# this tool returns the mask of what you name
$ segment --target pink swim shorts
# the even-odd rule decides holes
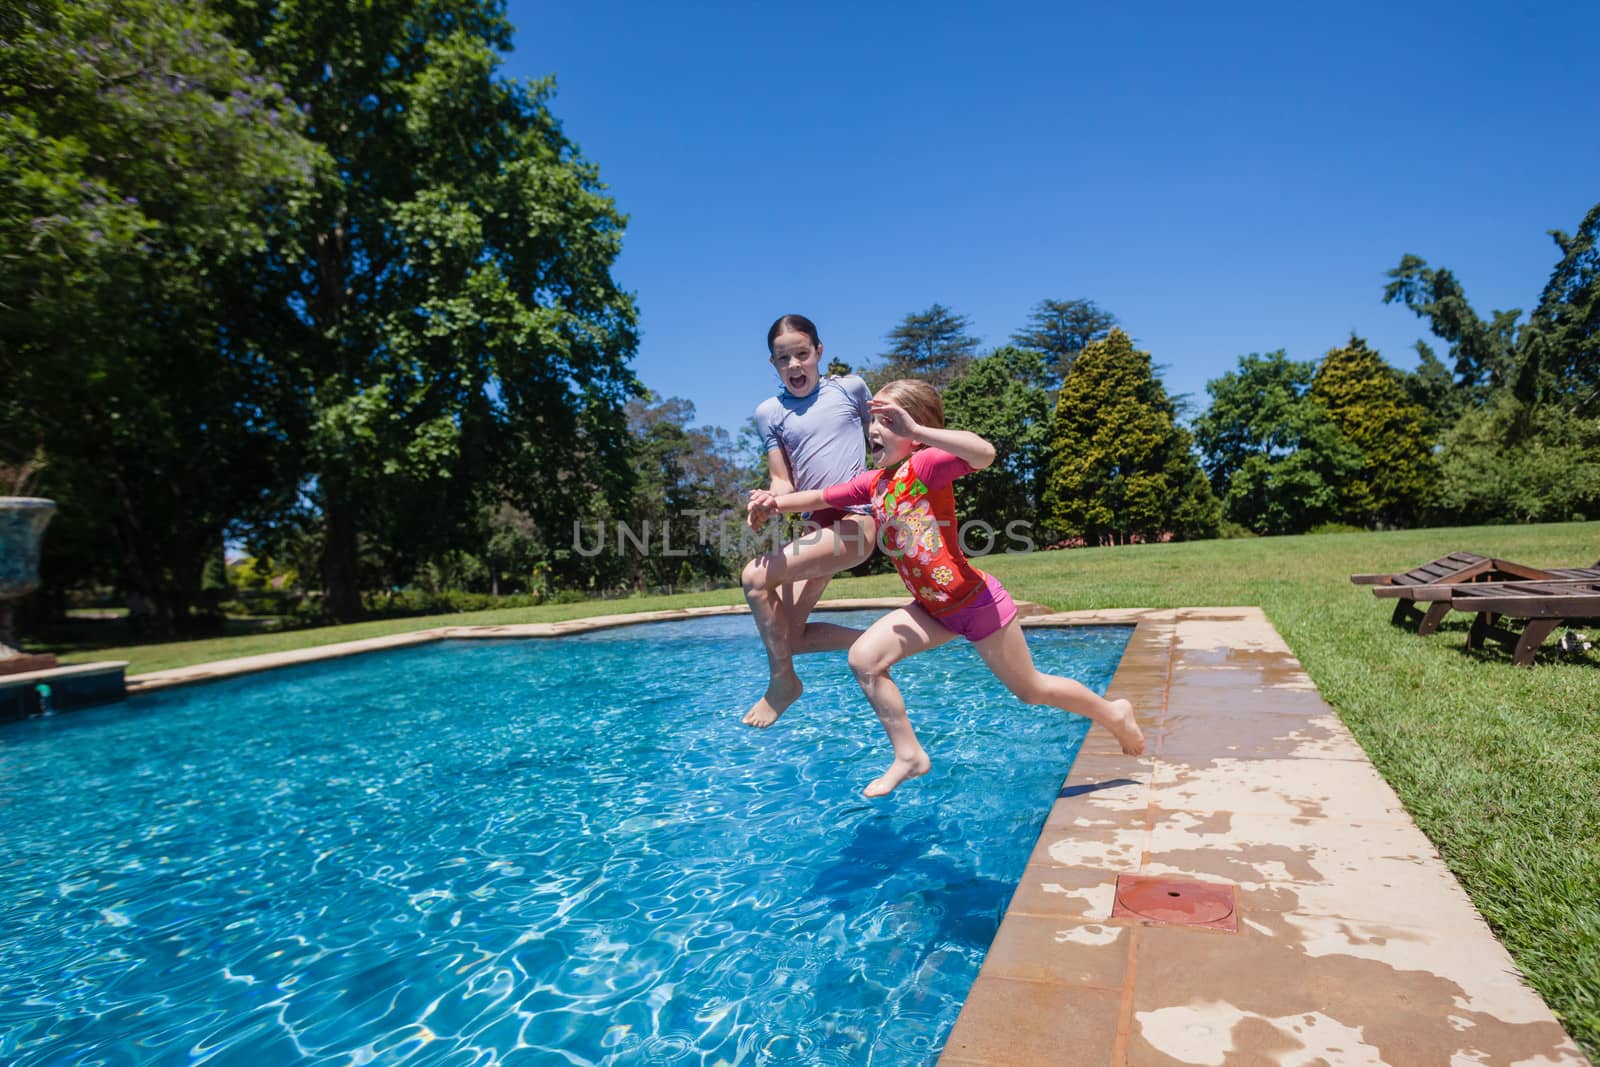
[[[985,586],[976,592],[967,603],[951,612],[933,617],[939,623],[956,634],[976,643],[1000,631],[1016,617],[1017,611],[1014,601],[998,580],[991,575],[985,575]]]

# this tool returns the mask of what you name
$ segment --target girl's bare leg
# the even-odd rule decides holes
[[[1019,622],[1015,618],[1003,628],[973,646],[993,672],[1013,694],[1026,703],[1049,705],[1087,717],[1112,732],[1126,755],[1141,755],[1144,750],[1144,738],[1129,701],[1123,700],[1108,701],[1074,679],[1040,673],[1035,667]]]
[[[956,635],[939,624],[920,606],[914,605],[894,611],[875,622],[850,648],[849,659],[850,666],[890,739],[895,757],[888,770],[865,788],[864,795],[870,797],[888,795],[903,781],[920,776],[930,769],[931,761],[919,742],[909,721],[902,694],[888,673],[890,667],[911,655],[946,643]]]
[[[874,526],[870,517],[851,515],[828,528],[807,535],[752,560],[743,571],[744,592],[769,660],[769,682],[766,693],[749,710],[741,721],[755,727],[770,727],[801,694],[804,689],[792,665],[795,652],[847,647],[859,631],[830,624],[808,624],[806,620],[833,574],[862,562],[872,551]]]
[[[791,655],[848,649],[863,630],[832,623],[811,621],[811,616],[834,574],[829,574],[786,585],[779,590],[779,610],[783,612]],[[871,516],[851,515],[826,529],[805,534],[793,543],[801,545],[829,533],[838,538],[838,544],[845,553],[839,557],[839,571],[855,566],[871,555],[876,525]]]

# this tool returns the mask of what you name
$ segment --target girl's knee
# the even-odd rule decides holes
[[[770,569],[764,557],[758,557],[746,564],[741,576],[741,582],[746,593],[764,592]]]
[[[865,647],[866,643],[858,640],[849,650],[847,659],[849,667],[859,683],[866,685],[874,678],[887,672],[889,664],[883,661],[883,657],[872,649]]]

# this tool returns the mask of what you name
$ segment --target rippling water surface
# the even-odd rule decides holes
[[[943,1044],[1088,722],[1014,701],[959,641],[896,669],[934,772],[873,803],[858,795],[891,754],[840,653],[801,659],[807,694],[771,731],[751,731],[738,720],[764,684],[764,661],[747,616],[610,630],[556,641],[456,642],[372,655],[143,697],[119,706],[0,726],[0,1063],[75,1063],[886,1064],[930,1063]],[[1036,662],[1104,691],[1129,629],[1031,632]]]

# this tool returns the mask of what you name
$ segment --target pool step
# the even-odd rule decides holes
[[[19,721],[39,714],[76,709],[122,701],[126,695],[124,673],[128,661],[106,661],[94,663],[71,665],[0,676],[0,722]]]

